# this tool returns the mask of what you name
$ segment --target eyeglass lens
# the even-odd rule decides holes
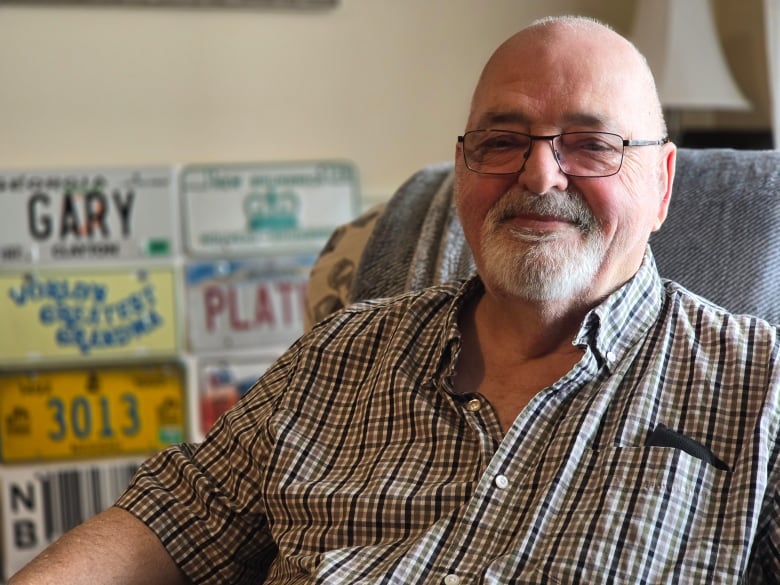
[[[623,155],[623,137],[611,133],[593,132],[571,132],[552,138],[552,144],[560,168],[566,175],[585,176],[607,176],[615,173],[620,169]],[[469,132],[464,135],[464,154],[467,165],[476,172],[503,174],[515,173],[522,169],[533,142],[537,140],[551,140],[547,138],[539,138],[520,133],[496,130],[478,130]]]

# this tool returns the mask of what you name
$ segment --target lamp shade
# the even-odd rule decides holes
[[[646,57],[655,77],[661,102],[664,107],[678,109],[750,109],[750,104],[736,84],[727,65],[717,35],[709,0],[638,0],[632,37],[633,42]]]

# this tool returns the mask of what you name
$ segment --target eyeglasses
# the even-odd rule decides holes
[[[627,140],[617,134],[605,132],[570,132],[554,135],[532,135],[512,131],[492,129],[470,130],[458,138],[458,142],[463,143],[463,155],[466,166],[472,171],[483,174],[515,174],[522,171],[530,154],[534,141],[540,140],[549,141],[556,161],[562,173],[571,177],[587,177],[591,178],[612,176],[618,173],[622,165],[625,147],[648,146],[662,145],[670,141],[667,136],[659,140]]]

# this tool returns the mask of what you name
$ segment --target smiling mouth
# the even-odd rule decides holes
[[[560,237],[573,229],[583,232],[588,231],[585,222],[575,219],[558,215],[554,215],[530,213],[520,213],[522,214],[510,215],[501,219],[501,223],[507,226],[510,231],[518,235],[523,235],[527,234],[535,237],[544,236],[544,239],[551,239]]]

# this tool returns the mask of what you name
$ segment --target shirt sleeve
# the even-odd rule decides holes
[[[269,533],[261,486],[273,443],[273,418],[296,364],[298,343],[275,363],[232,410],[220,417],[201,444],[181,444],[162,451],[143,464],[116,505],[132,513],[156,533],[173,559],[194,583],[256,583],[262,581],[276,553],[276,547]]]

